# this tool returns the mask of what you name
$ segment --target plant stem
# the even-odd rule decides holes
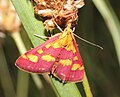
[[[87,97],[93,97],[92,93],[90,89],[89,83],[85,72],[83,83],[82,82],[86,96]]]
[[[23,72],[19,70],[18,71],[17,85],[17,97],[28,97],[28,93],[29,81],[29,75],[28,74]],[[22,54],[26,52],[26,49],[24,45],[20,36],[20,33],[18,32],[13,32],[11,35],[15,42],[17,46],[20,53]]]

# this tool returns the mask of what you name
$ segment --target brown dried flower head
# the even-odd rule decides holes
[[[52,29],[56,27],[55,23],[62,28],[65,28],[70,22],[72,25],[76,24],[76,22],[78,19],[78,14],[77,16],[78,10],[78,8],[80,8],[84,6],[84,0],[75,0],[77,1],[71,0],[33,0],[36,2],[36,6],[34,7],[35,13],[45,18],[44,24],[46,29],[48,30]]]

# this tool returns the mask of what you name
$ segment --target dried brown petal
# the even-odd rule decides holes
[[[84,0],[76,0],[74,5],[78,8],[80,8],[84,6],[85,5]]]
[[[40,10],[36,11],[40,16],[47,17],[52,17],[53,15],[53,11],[50,9],[43,9],[45,10]]]
[[[53,20],[51,18],[50,20],[46,20],[44,23],[45,28],[48,30],[54,29],[55,25]]]

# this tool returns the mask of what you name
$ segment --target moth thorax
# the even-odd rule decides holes
[[[66,46],[71,44],[72,40],[72,39],[71,35],[67,35],[62,37],[61,36],[59,43],[61,46]]]

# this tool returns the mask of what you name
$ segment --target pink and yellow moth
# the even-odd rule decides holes
[[[66,29],[61,33],[59,33],[52,37],[48,40],[42,44],[37,47],[30,50],[24,54],[19,57],[16,62],[16,66],[20,69],[28,72],[37,73],[50,73],[52,74],[60,80],[64,82],[79,82],[83,80],[84,74],[84,68],[81,56],[80,56],[79,52],[75,39],[73,35],[73,31],[71,29],[69,25],[68,25]]]

